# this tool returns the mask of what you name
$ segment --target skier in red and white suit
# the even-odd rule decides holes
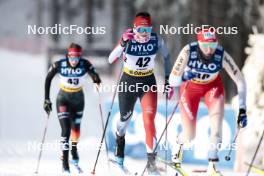
[[[116,140],[116,150],[115,154],[117,163],[121,166],[123,165],[125,154],[124,152],[125,148],[125,138],[126,130],[132,117],[133,112],[136,101],[139,99],[141,104],[142,109],[144,126],[146,134],[146,147],[148,160],[147,167],[148,172],[152,174],[157,174],[158,172],[155,162],[156,154],[153,150],[156,144],[155,133],[155,126],[154,121],[157,109],[157,88],[156,79],[154,75],[155,61],[156,56],[159,52],[163,56],[165,75],[165,86],[167,89],[169,75],[171,70],[170,67],[171,67],[169,53],[166,45],[163,39],[154,32],[153,33],[150,13],[144,12],[139,12],[134,19],[134,27],[125,31],[120,42],[109,56],[109,62],[112,63],[116,60],[123,54],[123,73],[119,85],[127,85],[127,91],[119,91],[118,95],[120,114],[120,118],[117,123]],[[143,87],[151,88],[148,90],[144,90]]]
[[[210,147],[208,155],[209,163],[207,172],[211,175],[216,172],[215,168],[215,164],[219,159],[217,155],[218,151],[216,146],[222,142],[222,128],[224,112],[224,88],[220,74],[221,69],[225,69],[228,74],[236,84],[239,97],[239,113],[237,122],[239,126],[243,128],[247,125],[246,106],[246,85],[245,80],[242,74],[232,58],[223,48],[218,42],[215,32],[208,29],[202,29],[197,35],[197,41],[186,45],[181,51],[174,65],[171,73],[169,79],[170,86],[176,87],[180,86],[180,103],[179,101],[183,131],[178,138],[177,144],[173,146],[172,160],[178,168],[182,161],[182,145],[194,139],[196,134],[196,118],[200,100],[203,98],[208,110],[210,118],[211,132],[210,140],[213,147]]]

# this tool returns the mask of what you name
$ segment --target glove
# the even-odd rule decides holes
[[[92,77],[94,84],[95,82],[98,86],[99,85],[101,84],[101,80],[98,74],[96,73],[95,74],[94,73]]]
[[[132,29],[127,29],[122,35],[121,42],[120,40],[120,45],[123,47],[125,47],[127,43],[128,42],[134,38],[134,34]]]
[[[198,73],[194,70],[196,69],[191,69],[189,70],[184,72],[182,78],[183,81],[187,81],[192,79],[198,76]]]
[[[241,108],[240,110],[239,108],[239,112],[237,121],[237,125],[241,128],[243,128],[247,126],[247,119],[246,110]]]
[[[49,113],[50,115],[50,113],[52,110],[52,104],[50,100],[49,99],[45,99],[44,104],[44,109],[48,115]]]

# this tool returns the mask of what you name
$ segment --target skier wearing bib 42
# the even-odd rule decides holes
[[[60,90],[58,94],[56,103],[58,116],[61,128],[62,165],[63,167],[63,172],[70,173],[69,162],[69,139],[71,135],[71,144],[72,164],[77,168],[79,168],[78,165],[79,158],[77,150],[77,145],[80,135],[80,128],[84,107],[84,96],[82,88],[86,77],[88,73],[91,77],[94,83],[99,85],[101,82],[99,75],[96,73],[94,68],[90,62],[82,57],[82,48],[77,44],[72,43],[68,49],[68,54],[67,52],[66,58],[60,60],[54,63],[49,70],[46,78],[45,85],[45,98],[44,107],[45,111],[49,114],[52,109],[52,105],[50,99],[50,88],[51,82],[54,76],[58,73],[60,77]],[[81,172],[80,168],[78,172]]]
[[[123,73],[119,85],[127,85],[129,91],[125,92],[119,92],[118,94],[120,113],[120,118],[117,124],[116,141],[116,160],[122,167],[124,159],[125,137],[126,129],[132,117],[134,106],[139,97],[143,114],[143,119],[146,136],[146,142],[147,156],[148,160],[147,165],[148,172],[153,174],[158,174],[157,168],[155,163],[156,153],[152,153],[156,143],[155,136],[155,126],[154,121],[157,108],[157,91],[156,80],[153,72],[154,68],[156,54],[159,52],[164,57],[165,77],[165,86],[168,85],[168,79],[170,71],[170,60],[168,50],[162,38],[152,31],[151,16],[146,12],[142,12],[137,14],[134,20],[134,28],[126,30],[122,37],[120,44],[112,51],[109,57],[109,62],[112,63],[116,60],[123,54]],[[146,86],[150,89],[145,91],[142,86]]]
[[[170,85],[175,87],[180,86],[180,110],[182,119],[183,131],[179,136],[177,143],[172,150],[173,153],[172,160],[175,164],[179,168],[182,160],[182,145],[187,142],[189,142],[195,138],[196,128],[196,118],[200,99],[203,97],[209,113],[210,119],[211,134],[210,139],[212,144],[209,150],[208,156],[209,160],[209,165],[207,171],[209,175],[217,174],[215,167],[215,162],[219,161],[218,154],[217,145],[218,147],[222,140],[222,128],[224,108],[224,87],[219,72],[224,68],[226,71],[236,84],[238,90],[239,100],[239,113],[237,122],[238,126],[243,128],[247,125],[246,106],[246,84],[242,74],[230,55],[218,44],[217,38],[215,32],[209,28],[201,30],[197,35],[198,42],[194,42],[187,45],[182,49],[173,67],[169,80]]]

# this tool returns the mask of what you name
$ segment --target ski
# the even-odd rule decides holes
[[[203,173],[207,172],[207,169],[193,169],[192,172],[195,173]]]
[[[157,166],[157,170],[162,173],[166,173],[166,172],[165,168],[161,167],[162,166]],[[148,176],[159,176],[162,174],[157,174],[153,173],[155,174],[149,173],[148,172]]]
[[[189,176],[187,172],[186,171],[185,172],[183,168],[175,166],[175,164],[174,163],[163,159],[159,157],[157,157],[157,160],[167,165],[173,169],[177,172],[176,175],[177,176],[178,176],[179,173],[181,176]]]
[[[133,176],[138,174],[136,173],[134,173],[134,174],[130,172],[127,168],[128,167],[123,166],[125,165],[120,165],[116,160],[109,158],[108,160],[113,164],[117,165],[120,170],[122,173],[123,174],[129,176]]]
[[[72,161],[70,162],[74,167],[75,169],[78,173],[79,174],[83,173],[83,170],[81,168],[76,162]]]
[[[76,165],[74,165],[75,168],[80,175],[81,173],[82,175],[83,171],[80,166]]]
[[[250,165],[250,164],[246,162],[244,163],[248,166],[251,166],[251,170],[256,173],[262,175],[260,176],[264,176],[264,168],[260,168],[260,167],[254,165]]]
[[[177,167],[173,162],[169,161],[167,161],[159,157],[157,157],[158,161],[159,161],[167,165],[173,169],[177,172],[176,175],[177,176],[189,176],[190,174],[185,171],[181,166]],[[193,169],[191,173],[191,176],[194,176],[194,174],[200,175],[201,174],[207,173],[207,169]],[[209,174],[206,176],[224,176],[218,171],[214,172],[216,173]],[[181,175],[178,175],[179,174]]]
[[[71,176],[71,175],[70,171],[63,171],[61,175],[64,176]]]
[[[161,176],[161,174],[153,173],[147,173],[148,176]]]
[[[207,169],[193,169],[192,172],[194,174],[207,174]],[[224,176],[218,171],[214,172],[216,173],[208,174],[208,176]]]

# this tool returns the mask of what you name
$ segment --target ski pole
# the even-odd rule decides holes
[[[255,165],[251,165],[251,171],[252,171],[257,174],[264,176],[264,170],[259,167],[258,167]],[[250,166],[250,164],[246,162],[244,162],[245,165]]]
[[[153,153],[155,153],[163,136],[168,127],[169,124],[173,117],[174,113],[175,113],[177,108],[182,96],[184,95],[187,87],[189,83],[189,81],[187,81],[184,86],[183,92],[182,93],[175,105],[171,114],[168,120],[164,129],[161,134],[160,138],[159,138],[153,151]],[[147,164],[146,164],[142,173],[141,176],[143,176],[146,170],[147,166]]]
[[[262,135],[260,139],[255,152],[250,164],[249,163],[249,167],[247,171],[246,176],[248,176],[250,172],[252,166],[254,162],[256,156],[260,147],[261,143],[263,139],[264,134],[264,130],[263,129]]]
[[[166,130],[165,137],[165,148],[166,146],[165,151],[165,160],[169,159],[168,158],[168,153],[167,149],[168,151],[168,147],[167,144],[168,146],[167,138],[168,132],[167,128],[168,118],[168,92],[166,92],[166,93],[165,97],[166,95],[165,106],[165,114],[166,122],[165,126]],[[167,173],[167,164],[165,164],[165,173]]]
[[[225,160],[228,161],[231,159],[232,145],[234,143],[235,143],[238,136],[239,132],[241,128],[239,127],[238,127],[234,137],[231,144],[228,154],[228,155],[225,156]]]
[[[104,132],[104,121],[102,109],[101,99],[100,92],[97,84],[96,86],[97,92],[98,94],[99,102],[98,106],[99,105],[100,117],[101,119],[102,129]],[[105,144],[106,152],[108,163],[108,169],[110,170],[109,160],[108,147],[107,141],[105,137],[104,139],[106,140],[104,140]]]
[[[109,119],[111,115],[112,110],[115,98],[117,91],[118,86],[116,86],[115,89],[112,99],[109,111],[107,117],[106,124],[105,124],[103,132],[100,143],[97,155],[93,169],[93,171],[91,172],[94,176],[95,174],[95,172],[98,160],[101,150],[102,146],[106,131],[109,121]],[[119,84],[122,74],[122,68],[121,71],[120,71],[117,83],[117,85]]]
[[[106,123],[104,128],[103,133],[99,147],[99,148],[96,159],[93,169],[94,170],[90,173],[94,175],[95,175],[95,172],[97,164],[101,150],[101,149],[105,135],[107,127],[109,122],[109,118],[110,118],[114,102],[117,91],[118,85],[121,79],[123,71],[122,70],[123,66],[122,66],[119,74],[117,83],[115,89],[112,99],[112,100],[109,111],[107,117]],[[128,47],[131,41],[127,42],[125,51],[122,55],[123,58],[124,55],[123,54],[127,53]]]
[[[41,143],[39,155],[38,156],[37,165],[36,169],[35,174],[38,174],[40,162],[42,156],[43,146],[43,145],[45,141],[47,131],[49,119],[50,113],[48,113],[46,121],[43,135]]]

